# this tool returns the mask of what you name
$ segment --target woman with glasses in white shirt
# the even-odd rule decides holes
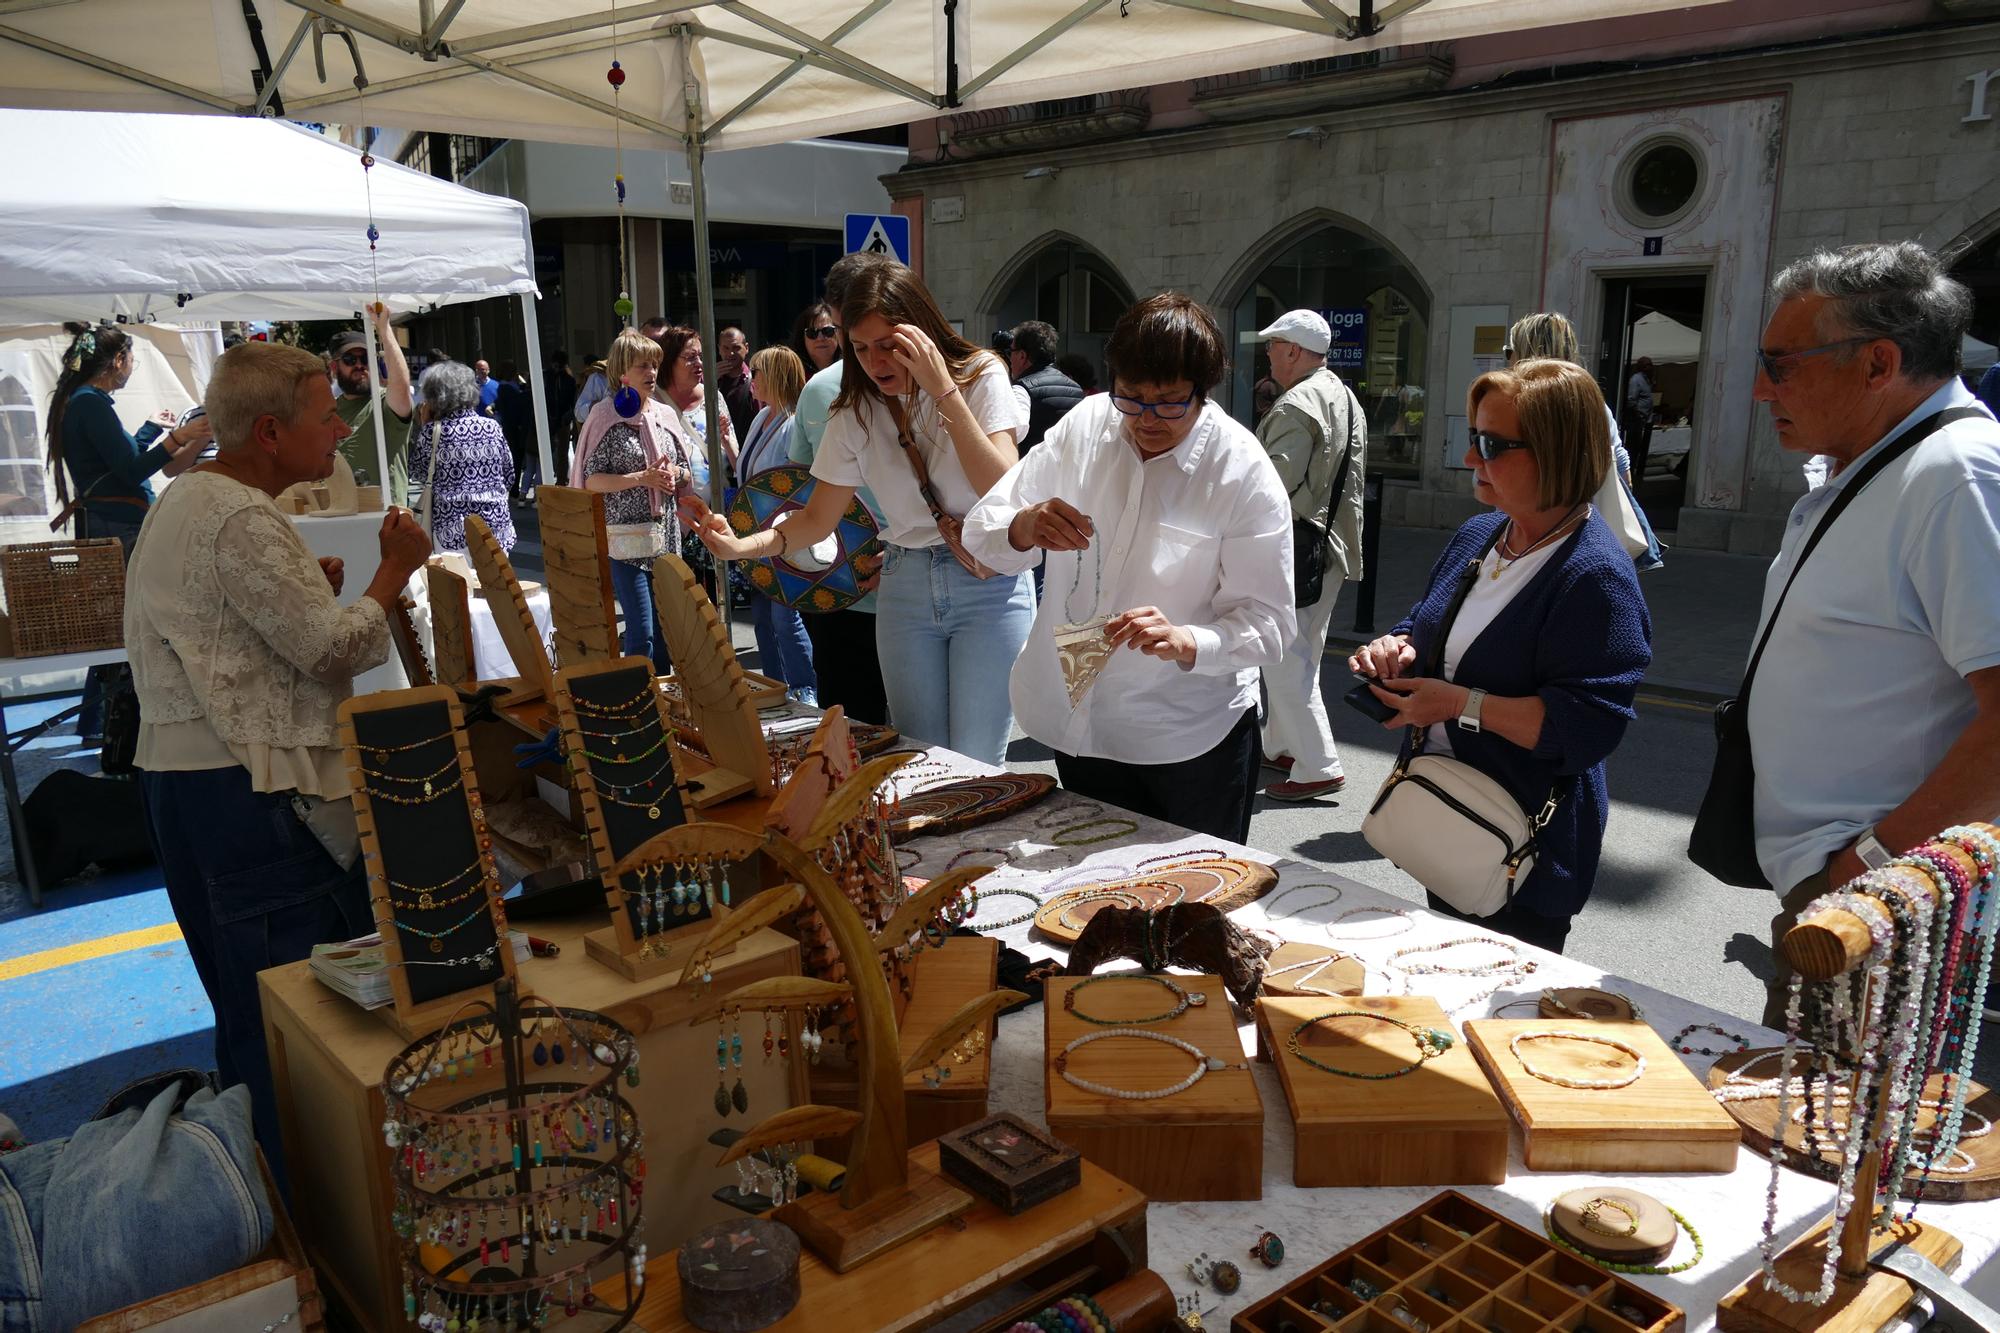
[[[968,515],[964,538],[975,556],[995,569],[1021,571],[1045,559],[1044,597],[1030,639],[1011,672],[1011,695],[1024,732],[1052,748],[1066,789],[1238,844],[1247,839],[1259,762],[1256,717],[1260,668],[1278,663],[1294,628],[1290,505],[1277,472],[1256,437],[1206,397],[1226,368],[1225,342],[1209,313],[1189,297],[1165,292],[1135,305],[1118,323],[1106,347],[1112,393],[1084,399]]]
[[[808,504],[771,529],[738,538],[720,516],[710,516],[700,535],[709,548],[724,559],[764,559],[807,548],[832,532],[859,487],[868,487],[880,508],[885,554],[874,627],[891,721],[907,738],[952,749],[992,765],[1003,764],[1012,720],[1006,694],[1006,675],[1028,635],[1035,607],[1025,564],[998,575],[965,557],[958,538],[964,514],[1019,461],[1015,443],[1027,425],[999,359],[956,334],[916,275],[899,263],[870,265],[852,277],[841,300],[841,323],[847,333],[842,386],[811,466],[818,483]]]

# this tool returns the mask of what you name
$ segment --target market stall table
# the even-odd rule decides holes
[[[125,648],[118,647],[27,658],[0,658],[0,784],[4,790],[16,875],[27,891],[31,907],[38,909],[42,906],[42,888],[24,818],[14,759],[15,754],[46,732],[77,715],[82,704],[68,706],[17,732],[7,727],[5,711],[8,705],[21,706],[80,694],[88,668],[126,661]]]

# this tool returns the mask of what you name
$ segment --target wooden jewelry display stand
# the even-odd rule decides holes
[[[376,1011],[408,1040],[437,1027],[468,1000],[491,999],[494,982],[516,974],[460,706],[454,691],[438,685],[377,693],[343,702],[337,715],[350,773],[356,822],[395,1003]]]
[[[721,825],[694,825],[725,857],[743,861],[761,852],[797,883],[823,920],[840,956],[856,1015],[854,1061],[859,1074],[859,1106],[852,1111],[815,1104],[794,1108],[753,1126],[724,1153],[722,1164],[779,1144],[853,1133],[840,1193],[811,1193],[778,1209],[772,1216],[788,1225],[836,1272],[845,1272],[972,1208],[974,1199],[929,1167],[913,1161],[909,1150],[895,1009],[879,954],[900,945],[933,917],[941,901],[959,888],[953,875],[905,902],[877,937],[817,858],[873,794],[877,780],[866,769],[833,793],[799,841],[774,832],[761,835]],[[991,1019],[997,1009],[1022,997],[1000,989],[978,998],[945,1022],[917,1051],[920,1058],[933,1058]],[[695,979],[706,945],[698,946],[682,984]],[[712,935],[727,935],[731,921],[713,926]]]
[[[1452,1333],[1495,1328],[1514,1333],[1579,1329],[1672,1333],[1685,1327],[1685,1313],[1641,1287],[1561,1250],[1544,1235],[1520,1226],[1455,1191],[1445,1191],[1388,1226],[1296,1276],[1281,1289],[1238,1312],[1230,1322],[1231,1333],[1275,1333],[1284,1328],[1365,1333],[1404,1333],[1421,1326]]]
[[[425,575],[431,622],[433,676],[437,683],[450,686],[464,685],[477,679],[470,608],[470,590],[466,579],[441,561],[434,559],[426,563]]]
[[[676,555],[661,555],[653,566],[653,595],[664,638],[675,667],[673,675],[713,767],[695,777],[689,803],[701,809],[749,792],[768,797],[775,791],[769,754],[747,681],[712,604],[690,567]]]
[[[1878,1230],[1876,1202],[1885,1157],[1896,1150],[1892,1134],[1879,1132],[1890,1101],[1887,1074],[1872,1105],[1877,1122],[1868,1126],[1867,1139],[1879,1145],[1861,1157],[1854,1175],[1855,1198],[1842,1223],[1839,1258],[1832,1297],[1822,1305],[1795,1303],[1769,1288],[1761,1272],[1720,1300],[1716,1316],[1719,1329],[1787,1333],[1796,1330],[1837,1330],[1841,1333],[1873,1333],[1896,1322],[1915,1300],[1915,1287],[1898,1274],[1869,1266],[1870,1255],[1891,1242],[1899,1242],[1947,1273],[1955,1268],[1964,1247],[1958,1239],[1930,1222],[1892,1221]],[[1869,964],[1872,942],[1867,923],[1852,911],[1836,907],[1801,921],[1788,932],[1782,944],[1788,963],[1808,983],[1843,977]],[[1820,1282],[1834,1221],[1831,1216],[1776,1257],[1777,1278],[1797,1290],[1809,1290]],[[1870,1102],[1858,1074],[1849,1090],[1850,1112]],[[1886,1034],[1862,1033],[1861,1040],[1886,1039]],[[1864,881],[1848,887],[1868,893]],[[1976,871],[1968,858],[1963,867]]]
[[[1530,1169],[1555,1171],[1652,1172],[1730,1172],[1736,1166],[1740,1136],[1735,1123],[1658,1035],[1644,1023],[1558,1019],[1480,1019],[1465,1023],[1466,1039],[1524,1132],[1524,1160]],[[1632,1084],[1614,1088],[1565,1086],[1531,1074],[1509,1047],[1517,1034],[1576,1032],[1609,1038],[1642,1054],[1646,1068]],[[1631,1072],[1632,1057],[1606,1046],[1579,1040],[1552,1039],[1525,1043],[1522,1049],[1536,1069],[1579,1081],[1610,1081]]]
[[[1175,975],[1173,984],[1206,998],[1170,1020],[1145,1024],[1136,1020],[1172,1007],[1175,997],[1164,987],[1135,980],[1056,976],[1045,982],[1045,1118],[1051,1132],[1089,1160],[1159,1200],[1237,1200],[1262,1198],[1264,1108],[1239,1038],[1223,981],[1219,977]],[[1075,1005],[1095,1017],[1177,1038],[1235,1067],[1211,1071],[1179,1094],[1147,1099],[1115,1097],[1077,1087],[1056,1070],[1057,1057],[1076,1038],[1112,1029],[1083,1019],[1065,1003],[1067,994],[1082,986]],[[1133,1037],[1114,1037],[1085,1045],[1067,1055],[1068,1072],[1104,1086],[1141,1092],[1172,1086],[1190,1074],[1192,1056],[1175,1045]]]
[[[1451,1032],[1448,1016],[1434,999],[1418,996],[1377,996],[1334,1000],[1321,997],[1271,997],[1256,1002],[1259,1031],[1278,1068],[1295,1131],[1294,1184],[1301,1187],[1367,1187],[1445,1184],[1497,1184],[1505,1180],[1509,1143],[1508,1115],[1461,1041],[1398,1077],[1343,1077],[1309,1065],[1290,1052],[1288,1038],[1302,1022],[1344,1009],[1376,1013],[1422,1028]],[[1307,1029],[1300,1037],[1301,1048],[1322,1063],[1363,1075],[1383,1075],[1411,1064],[1418,1054],[1413,1037],[1402,1028],[1366,1019],[1339,1019]]]
[[[507,556],[484,521],[474,514],[465,519],[467,554],[494,615],[495,624],[506,645],[527,696],[547,699],[552,692],[552,673],[548,654],[520,583]]]
[[[604,496],[596,491],[547,484],[535,490],[557,662],[568,667],[621,656],[604,514]]]

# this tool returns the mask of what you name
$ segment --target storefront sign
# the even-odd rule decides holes
[[[1327,364],[1337,372],[1362,371],[1365,367],[1368,314],[1367,307],[1325,309],[1320,312],[1331,328],[1331,340]]]
[[[1989,87],[1996,78],[2000,78],[2000,68],[1976,72],[1967,76],[1964,81],[1971,85],[1971,94],[1969,110],[1962,123],[1990,122],[1994,117],[1988,106]]]

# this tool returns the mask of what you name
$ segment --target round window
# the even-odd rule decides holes
[[[1676,222],[1689,212],[1700,197],[1704,173],[1702,160],[1693,146],[1680,138],[1656,139],[1642,145],[1629,156],[1620,177],[1620,204],[1631,221],[1646,227],[1660,227]]]

